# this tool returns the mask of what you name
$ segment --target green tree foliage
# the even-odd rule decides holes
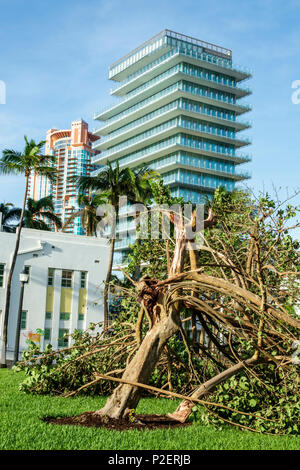
[[[62,232],[68,227],[74,218],[79,217],[81,218],[81,224],[84,231],[87,236],[95,236],[97,231],[97,226],[100,219],[97,215],[97,210],[98,206],[106,203],[105,195],[101,194],[91,194],[87,195],[83,194],[79,194],[77,201],[80,209],[72,214],[65,222],[62,228]]]
[[[119,209],[120,197],[126,196],[129,203],[139,202],[143,202],[151,196],[151,189],[150,182],[157,174],[145,167],[136,170],[132,170],[128,167],[121,169],[118,161],[113,165],[108,160],[106,166],[100,170],[96,176],[81,176],[76,178],[78,189],[83,193],[88,192],[94,192],[102,196],[107,204],[113,206],[115,213],[115,218],[113,217],[110,226],[112,236],[110,242],[110,253],[107,274],[104,289],[104,328],[107,329],[109,320],[109,309],[108,298],[109,284],[111,277],[115,247],[116,234],[116,223],[119,213]]]
[[[2,215],[2,225],[4,229],[4,231],[8,231],[12,232],[16,229],[16,224],[20,218],[21,213],[21,209],[16,207],[11,203],[0,203],[0,212]]]
[[[60,217],[54,214],[54,206],[52,196],[48,196],[37,200],[30,198],[27,199],[27,206],[24,212],[23,223],[22,222],[23,227],[33,229],[41,230],[45,230],[49,231],[52,230],[52,225],[57,230],[62,227],[62,223]]]

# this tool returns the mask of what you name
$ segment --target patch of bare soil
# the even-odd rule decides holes
[[[70,417],[46,417],[42,418],[43,421],[49,423],[63,425],[71,425],[91,427],[100,427],[121,431],[133,429],[142,430],[185,427],[190,425],[192,423],[181,423],[173,419],[166,416],[153,414],[154,415],[145,415],[141,414],[135,415],[131,420],[125,419],[109,419],[98,415],[93,412],[86,412],[82,414]]]

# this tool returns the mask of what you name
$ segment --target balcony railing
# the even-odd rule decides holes
[[[148,64],[129,76],[121,82],[116,83],[111,89],[111,92],[115,92],[144,74],[164,63],[166,63],[171,59],[176,56],[182,55],[191,58],[193,58],[199,61],[204,68],[207,63],[215,65],[221,68],[224,68],[228,70],[245,74],[247,77],[251,77],[252,73],[250,69],[241,67],[231,63],[223,59],[212,56],[206,53],[198,53],[194,51],[182,48],[176,47],[168,52],[149,64]],[[236,82],[234,85],[234,80],[231,80],[231,84],[228,77],[228,86],[232,86],[237,87]]]
[[[175,146],[181,146],[190,149],[194,149],[209,153],[210,154],[227,158],[229,157],[237,161],[243,160],[244,162],[251,161],[251,155],[242,153],[236,153],[234,148],[225,147],[217,144],[213,144],[206,142],[207,145],[205,149],[202,142],[195,139],[188,139],[180,135],[176,135],[156,143],[118,159],[120,166],[128,164],[144,157],[148,157],[160,151],[169,147],[170,149]],[[103,152],[98,160],[107,158],[107,154]]]
[[[170,167],[175,165],[179,167],[181,163],[181,165],[187,166],[195,169],[207,171],[220,174],[224,176],[233,177],[250,178],[250,173],[246,171],[244,172],[236,172],[235,164],[217,159],[201,157],[194,156],[180,152],[175,153],[161,158],[151,162],[148,167],[158,171],[164,168]]]
[[[168,30],[163,30],[162,32],[152,38],[111,65],[109,69],[109,76],[111,77],[123,71],[128,67],[136,62],[145,56],[149,57],[158,50],[164,48],[168,45],[170,47],[171,40],[180,41],[181,43],[181,47],[189,52],[206,55],[208,59],[220,66],[236,70],[243,73],[247,74],[251,73],[248,70],[232,64],[232,55],[231,51],[222,47],[218,46]],[[203,48],[212,52],[203,52]],[[189,45],[190,47],[184,46]]]
[[[178,108],[178,103],[177,101],[173,101],[167,105],[146,115],[139,119],[134,121],[127,125],[120,128],[115,131],[114,131],[108,135],[101,138],[101,142],[98,143],[100,144],[110,140],[119,135],[125,134],[130,130],[143,124],[149,121],[154,118],[159,116],[167,112]]]
[[[110,148],[110,149],[103,151],[100,158],[106,158],[120,151],[138,143],[143,143],[147,139],[153,136],[158,136],[165,131],[170,130],[176,128],[194,131],[212,136],[218,136],[225,139],[236,140],[235,133],[231,131],[225,130],[217,127],[204,125],[195,121],[191,121],[179,118],[175,118],[151,129],[136,136]],[[237,139],[245,144],[249,144],[251,142],[249,138],[245,137],[246,138]]]
[[[132,106],[112,117],[106,120],[106,124],[109,124],[113,122],[121,119],[127,115],[132,113],[146,106],[150,103],[156,102],[157,101],[161,98],[173,92],[174,91],[178,90],[178,83],[176,83],[172,85],[159,92]],[[101,110],[101,112],[97,113],[94,114],[94,120],[100,114],[105,111],[111,108],[110,107],[109,105]]]
[[[242,105],[236,102],[234,98],[225,95],[221,92],[214,91],[210,91],[194,85],[190,85],[186,82],[180,81],[166,88],[144,100],[132,106],[110,118],[106,120],[106,126],[127,116],[141,109],[149,104],[154,103],[163,97],[176,91],[183,91],[191,94],[197,96],[201,96],[209,99],[215,101],[216,104],[220,102],[235,106],[246,111],[250,111],[252,108],[251,104]],[[94,115],[94,119],[95,119],[106,110],[104,110]],[[107,109],[111,109],[108,106]]]
[[[110,140],[116,136],[123,134],[135,127],[137,127],[146,122],[172,109],[180,109],[204,116],[206,116],[227,122],[228,123],[236,123],[247,128],[252,127],[252,121],[236,120],[236,114],[212,108],[207,106],[188,102],[183,99],[181,100],[176,100],[163,107],[156,110],[122,127],[101,138],[101,143]],[[93,127],[92,132],[95,133],[101,132],[103,128],[107,127],[107,121],[104,125],[97,129]]]
[[[116,136],[122,134],[126,134],[127,131],[144,123],[170,110],[175,109],[181,109],[188,110],[192,112],[198,112],[198,113],[206,116],[217,117],[215,112],[208,112],[207,108],[206,110],[201,109],[201,112],[197,111],[197,107],[190,105],[190,106],[182,104],[177,100],[172,102],[165,106],[146,115],[139,119],[134,121],[127,125],[111,133],[107,136],[104,136],[99,143],[94,145],[94,147],[98,147],[102,143],[110,140]],[[227,117],[221,118],[219,119],[223,119],[227,121],[233,121],[234,115],[231,115],[231,118]]]

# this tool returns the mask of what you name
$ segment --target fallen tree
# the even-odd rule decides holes
[[[247,193],[228,193],[218,190],[204,224],[205,234],[204,242],[198,250],[193,249],[193,240],[187,240],[187,229],[195,226],[195,212],[190,222],[190,227],[184,225],[182,217],[172,218],[175,230],[172,249],[164,240],[161,245],[168,255],[167,274],[160,279],[145,273],[140,280],[134,280],[126,273],[141,309],[135,327],[130,334],[130,341],[135,342],[120,378],[115,378],[116,371],[107,369],[105,374],[95,371],[91,385],[104,380],[114,381],[119,383],[101,410],[96,410],[95,414],[106,419],[116,419],[128,417],[137,406],[143,389],[149,389],[149,382],[156,366],[165,354],[169,368],[176,366],[176,358],[168,349],[168,342],[177,334],[181,334],[188,352],[188,365],[193,375],[193,385],[200,374],[193,361],[195,354],[214,364],[216,373],[184,395],[181,404],[171,416],[182,422],[189,416],[195,403],[206,403],[207,410],[214,414],[217,408],[226,408],[226,404],[207,402],[207,396],[212,394],[224,383],[241,373],[264,383],[263,371],[280,370],[284,377],[298,377],[294,373],[298,366],[294,353],[295,343],[299,339],[300,322],[293,308],[299,295],[299,245],[288,233],[299,224],[289,225],[289,221],[294,219],[296,211],[287,201],[284,210],[281,202],[276,203],[266,195],[254,201]],[[174,396],[171,388],[160,392]],[[201,334],[198,340],[197,324],[201,326]],[[263,385],[271,393],[271,383]],[[193,338],[190,342],[187,333],[191,330]],[[125,341],[119,348],[127,346]],[[244,413],[236,409],[237,414]],[[186,327],[190,321],[190,328]]]
[[[247,214],[243,211],[242,216],[248,215],[248,221],[243,221],[245,231],[239,232],[241,222],[239,213],[232,221],[237,226],[228,228],[226,224],[231,219],[224,221],[218,229],[216,248],[211,247],[208,238],[203,250],[214,259],[206,266],[214,268],[213,275],[203,274],[204,265],[198,269],[183,271],[187,240],[187,228],[180,217],[176,227],[176,238],[173,258],[167,279],[160,281],[146,277],[135,283],[139,299],[148,316],[151,320],[151,327],[144,338],[136,354],[125,370],[121,380],[134,383],[146,384],[166,342],[181,328],[181,312],[188,310],[193,316],[199,314],[205,317],[209,330],[212,321],[219,332],[211,334],[216,338],[218,333],[247,339],[252,347],[251,356],[247,359],[240,360],[241,351],[235,350],[228,340],[232,356],[238,363],[230,367],[216,378],[211,379],[210,386],[219,384],[241,369],[255,364],[270,361],[287,367],[291,360],[291,349],[300,329],[300,321],[289,313],[285,308],[286,298],[294,293],[289,281],[300,274],[295,269],[288,272],[282,272],[282,265],[286,266],[288,256],[293,269],[298,257],[292,260],[291,253],[284,255],[286,227],[284,223],[295,214],[290,206],[285,214],[283,210],[274,208],[274,202],[267,198],[261,198],[255,209],[248,203]],[[125,383],[118,386],[102,409],[95,413],[110,418],[122,418],[137,406],[140,396],[140,391],[138,387]],[[191,410],[192,404],[187,408],[187,399],[172,416],[183,421]],[[210,209],[209,215],[203,225],[207,231],[216,224],[216,207]],[[196,256],[193,249],[189,249],[190,267],[196,268]],[[203,395],[203,385],[192,396],[197,398]],[[235,247],[236,237],[240,241],[244,236],[246,240]],[[224,204],[227,193],[221,196],[221,204]],[[287,291],[281,294],[285,282]],[[192,219],[190,223],[193,227],[196,221]],[[224,236],[227,231],[228,241]],[[276,260],[275,255],[281,256]]]

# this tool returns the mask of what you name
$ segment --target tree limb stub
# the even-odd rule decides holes
[[[238,363],[232,366],[214,377],[203,384],[198,388],[194,392],[191,396],[192,399],[199,399],[213,392],[214,389],[221,383],[242,370],[247,366],[258,364],[258,360],[252,357],[252,358],[246,360]],[[167,414],[168,416],[182,423],[184,423],[191,413],[193,406],[193,401],[186,399],[184,399],[177,408],[174,413]]]

